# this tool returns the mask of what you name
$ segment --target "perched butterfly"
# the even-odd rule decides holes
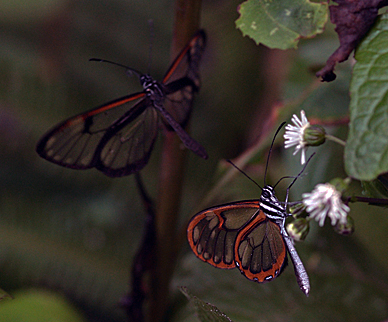
[[[199,64],[205,45],[206,38],[204,30],[199,30],[176,58],[163,78],[162,82],[158,82],[148,75],[127,67],[128,71],[136,75],[144,89],[142,92],[128,95],[102,105],[89,111],[70,118],[60,123],[42,137],[36,148],[38,154],[47,160],[62,166],[77,169],[88,169],[94,167],[111,177],[118,177],[128,175],[139,171],[147,164],[162,122],[168,130],[175,130],[185,146],[204,159],[208,157],[205,149],[185,132],[184,128],[188,121],[190,115],[194,93],[198,91],[200,86],[199,69]]]
[[[244,276],[253,281],[261,283],[270,281],[279,276],[287,263],[287,249],[292,260],[299,287],[308,296],[310,289],[309,278],[301,260],[298,255],[291,238],[285,228],[285,219],[290,215],[286,212],[287,202],[282,204],[275,195],[274,187],[267,185],[262,188],[262,193],[259,200],[240,201],[209,208],[200,212],[193,217],[188,225],[187,236],[190,247],[198,258],[218,268],[229,269],[237,267]],[[290,184],[288,190],[303,171]]]

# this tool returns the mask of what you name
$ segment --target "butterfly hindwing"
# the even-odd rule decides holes
[[[206,38],[204,30],[199,30],[194,36],[184,49],[180,53],[176,58],[165,75],[162,82],[165,86],[166,95],[165,104],[165,108],[182,127],[186,125],[191,113],[193,98],[194,93],[198,91],[200,87],[199,65],[206,43]]]
[[[140,106],[148,104],[148,99],[145,99],[138,103],[139,108],[136,110],[142,112],[138,115],[134,115],[130,110],[119,119],[113,123],[102,138],[96,150],[96,162],[95,167],[107,175],[112,177],[125,176],[137,172],[143,168],[148,162],[150,155],[159,132],[159,125],[160,117],[154,108],[144,108]]]
[[[279,226],[267,218],[262,210],[243,230],[237,237],[236,244],[239,245],[235,249],[236,266],[239,268],[241,273],[249,279],[261,283],[269,281],[276,277],[281,273],[287,262],[287,250]]]

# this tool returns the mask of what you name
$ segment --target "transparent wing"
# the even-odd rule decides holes
[[[111,177],[125,176],[139,171],[147,164],[156,139],[159,131],[159,122],[160,118],[155,108],[147,106],[141,114],[134,119],[132,113],[127,113],[119,120],[107,131],[97,147],[96,156],[97,157],[96,168]]]
[[[37,146],[37,151],[40,156],[59,165],[75,169],[89,169],[97,166],[106,174],[112,176],[119,176],[134,172],[138,169],[143,167],[148,159],[158,131],[158,117],[154,108],[148,108],[151,104],[145,97],[145,93],[137,93],[112,101],[94,109],[71,118],[59,124],[42,137]],[[120,168],[108,169],[107,163],[101,160],[109,160],[109,154],[117,158],[122,157],[123,153],[115,151],[119,145],[111,146],[108,153],[105,145],[111,142],[113,138],[119,139],[121,134],[123,143],[127,148],[132,144],[136,145],[131,149],[139,154],[134,159],[133,154],[126,158],[126,169]],[[149,129],[154,126],[148,135],[143,134],[144,129]],[[111,163],[116,165],[117,161]],[[100,155],[105,155],[102,159]]]
[[[261,212],[262,216],[256,216],[240,233],[237,237],[236,242],[237,247],[235,249],[236,266],[240,269],[241,273],[249,279],[261,283],[270,281],[280,275],[287,263],[287,251],[280,228],[277,224],[271,221]]]
[[[236,267],[235,262],[235,252],[237,237],[242,230],[255,216],[259,216],[265,218],[265,215],[261,212],[258,199],[249,201],[243,201],[210,208],[203,211],[195,215],[191,220],[188,226],[187,233],[188,242],[195,255],[203,261],[219,268],[230,269]]]
[[[165,100],[165,108],[182,127],[185,126],[189,118],[192,106],[194,92],[198,91],[200,87],[199,65],[206,43],[206,36],[204,30],[199,30],[180,53],[171,65],[162,81],[165,86],[166,95]]]

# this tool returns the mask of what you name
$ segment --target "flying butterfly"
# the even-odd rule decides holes
[[[36,151],[42,157],[49,161],[62,166],[75,169],[85,169],[96,168],[111,177],[121,177],[140,171],[148,162],[152,150],[162,124],[169,130],[174,130],[185,146],[204,159],[208,157],[205,149],[184,130],[190,116],[194,93],[198,91],[200,86],[199,63],[206,44],[206,36],[204,30],[199,30],[184,48],[172,63],[161,82],[157,82],[149,75],[119,64],[115,64],[127,68],[128,72],[137,76],[143,88],[142,92],[128,95],[104,104],[98,107],[70,118],[58,124],[41,138],[37,145]],[[106,60],[90,59],[97,61],[111,62]]]
[[[286,210],[289,190],[298,177],[302,174],[303,170],[294,179],[287,189],[286,203],[281,203],[277,198],[273,187],[269,185],[264,186],[259,200],[238,201],[205,209],[194,216],[189,223],[187,230],[187,236],[190,247],[197,257],[215,267],[223,269],[232,269],[237,267],[244,276],[250,280],[262,283],[271,281],[280,275],[287,263],[287,250],[293,263],[298,284],[303,293],[308,296],[310,289],[309,277],[289,235],[285,228],[285,220],[289,215]],[[272,149],[273,141],[267,160],[267,170],[270,153]],[[276,132],[275,136],[283,125],[283,123]]]

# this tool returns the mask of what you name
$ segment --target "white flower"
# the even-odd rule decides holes
[[[338,222],[341,224],[346,224],[347,220],[347,213],[349,212],[350,208],[342,202],[341,198],[341,194],[330,182],[325,184],[318,184],[311,193],[305,193],[302,195],[303,199],[303,202],[306,206],[306,210],[311,218],[315,218],[316,221],[318,221],[320,226],[323,226],[326,216],[328,216],[331,220],[331,224],[334,225]]]
[[[289,148],[296,145],[295,151],[294,151],[293,155],[296,155],[301,149],[301,164],[305,164],[305,153],[307,149],[307,143],[304,138],[304,132],[310,125],[305,115],[305,113],[302,109],[301,114],[301,120],[294,114],[291,120],[295,125],[288,124],[285,128],[285,132],[284,136],[285,142],[285,148]]]

